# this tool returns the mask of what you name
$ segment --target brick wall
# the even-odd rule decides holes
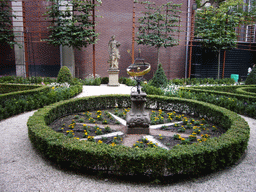
[[[122,44],[119,48],[121,57],[119,61],[120,76],[128,77],[126,69],[131,63],[131,57],[127,52],[127,50],[132,48],[132,26],[133,0],[117,1],[113,0],[103,1],[103,5],[97,8],[99,10],[96,14],[104,17],[102,18],[96,18],[97,23],[96,30],[100,34],[98,38],[99,40],[96,45],[96,73],[103,77],[108,75],[107,71],[109,68],[109,64],[107,63],[108,57],[108,43],[112,35],[116,35],[116,40]],[[182,22],[181,23],[182,27],[180,29],[184,31],[179,34],[180,45],[170,48],[161,48],[160,53],[160,59],[166,74],[169,79],[176,78],[180,78],[184,77],[185,61],[185,39],[186,23],[187,5],[187,1],[183,0],[181,18]],[[80,51],[76,50],[75,54],[76,66],[79,70],[79,77],[83,78],[93,73],[93,69],[92,58],[93,54],[92,49],[92,44],[86,48],[84,48]],[[141,48],[142,52],[141,56],[145,59],[145,61],[151,63],[152,69],[147,78],[151,78],[157,67],[157,48],[145,46],[135,44],[135,59],[138,55],[138,49]],[[136,21],[140,15],[140,11],[144,10],[144,6],[136,4]],[[166,0],[158,0],[156,4],[166,3]],[[177,0],[173,3],[181,3],[181,1]]]

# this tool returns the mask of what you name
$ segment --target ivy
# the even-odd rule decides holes
[[[136,40],[138,44],[153,46],[158,49],[158,66],[159,64],[159,51],[160,47],[165,47],[165,48],[174,46],[178,45],[179,39],[175,39],[175,33],[179,32],[179,25],[180,17],[179,13],[181,12],[180,8],[182,4],[174,4],[171,2],[158,6],[154,3],[147,1],[144,2],[140,2],[141,4],[145,4],[146,11],[141,13],[145,14],[141,17],[140,17],[138,21],[140,25],[139,26],[139,31],[137,34],[137,38]],[[139,3],[138,1],[134,1],[135,3]]]
[[[102,3],[101,0],[97,0],[94,5],[91,0],[73,0],[67,1],[61,0],[55,1],[57,0],[47,0],[51,2],[51,6],[47,7],[46,15],[48,15],[48,19],[52,21],[52,25],[49,28],[51,34],[47,40],[50,44],[57,46],[60,45],[74,47],[81,49],[81,47],[86,47],[90,44],[95,44],[97,40],[99,34],[95,32],[94,28],[95,24],[93,21],[93,17],[92,13],[96,6],[98,6]]]
[[[12,25],[12,17],[16,17],[13,15],[12,14],[12,9],[10,6],[9,2],[5,0],[0,0],[0,44],[3,44],[7,43],[12,49],[14,45],[18,43],[14,41],[14,37]]]

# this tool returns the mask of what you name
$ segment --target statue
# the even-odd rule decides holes
[[[120,42],[119,42],[115,40],[115,36],[114,34],[111,38],[111,39],[108,44],[109,58],[108,62],[110,65],[110,69],[118,69],[118,59],[120,59],[120,56],[118,47],[121,45]]]

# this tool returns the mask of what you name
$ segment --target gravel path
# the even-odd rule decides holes
[[[92,176],[84,175],[58,169],[49,162],[43,159],[33,148],[29,140],[27,128],[26,124],[29,116],[33,115],[34,111],[32,111],[1,121],[0,122],[0,192],[32,191],[88,191],[93,192],[118,191],[128,191],[137,192],[145,191],[149,192],[158,191],[187,191],[185,192],[194,191],[198,192],[203,191],[230,191],[234,192],[247,191],[249,192],[256,191],[256,179],[255,175],[256,169],[256,120],[245,117],[243,118],[249,123],[251,130],[251,136],[249,142],[247,154],[241,163],[225,170],[197,179],[165,185],[158,186],[147,184],[136,184],[132,183],[115,181],[106,179],[97,179]],[[121,89],[127,89],[123,93],[130,91],[130,87],[123,86],[115,89],[111,89],[111,93],[118,89],[119,94]],[[94,89],[102,93],[101,86]],[[83,88],[86,90],[87,86]]]

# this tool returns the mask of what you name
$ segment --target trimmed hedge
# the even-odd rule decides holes
[[[254,87],[252,85],[248,86],[244,85],[241,86],[216,86],[198,87],[185,87],[182,89],[195,93],[207,93],[215,95],[219,95],[236,98],[240,100],[245,100],[252,102],[256,102],[256,97],[251,94],[246,93],[242,94],[241,95],[241,91],[237,91],[238,88]],[[227,91],[229,92],[224,92]]]
[[[26,111],[30,111],[34,109],[38,109],[39,108],[61,100],[69,99],[69,98],[73,97],[79,93],[82,92],[82,86],[72,86],[68,88],[58,88],[54,90],[50,89],[52,88],[48,86],[39,86],[41,87],[35,89],[22,91],[14,92],[3,94],[0,95],[0,120],[5,119],[11,116],[19,114]],[[11,85],[5,85],[8,86],[13,86]]]
[[[222,127],[227,131],[218,138],[213,138],[209,139],[204,143],[196,143],[189,145],[183,145],[177,146],[170,150],[159,148],[150,148],[144,149],[121,146],[112,146],[105,144],[98,144],[93,142],[81,141],[71,138],[67,138],[64,134],[53,131],[48,125],[55,120],[65,115],[84,111],[111,108],[117,106],[121,108],[126,107],[130,107],[131,104],[129,95],[104,95],[106,96],[87,97],[62,101],[43,108],[38,110],[34,115],[30,117],[27,124],[28,128],[29,137],[35,148],[48,158],[60,164],[78,169],[85,168],[100,170],[113,173],[120,175],[151,174],[155,177],[171,174],[188,173],[200,174],[201,172],[216,171],[230,165],[234,164],[243,154],[246,150],[249,138],[250,129],[246,121],[235,113],[226,109],[207,103],[186,99],[157,96],[148,96],[146,106],[150,108],[166,110],[174,110],[178,112],[185,112],[189,114],[202,117]]]
[[[252,86],[248,87],[250,86],[246,87],[243,87],[236,89],[237,92],[245,95],[248,94],[246,95],[251,95],[256,97],[256,87]]]
[[[28,90],[38,88],[42,86],[36,85],[32,85],[16,84],[12,84],[0,83],[0,94],[3,94],[13,92]]]

